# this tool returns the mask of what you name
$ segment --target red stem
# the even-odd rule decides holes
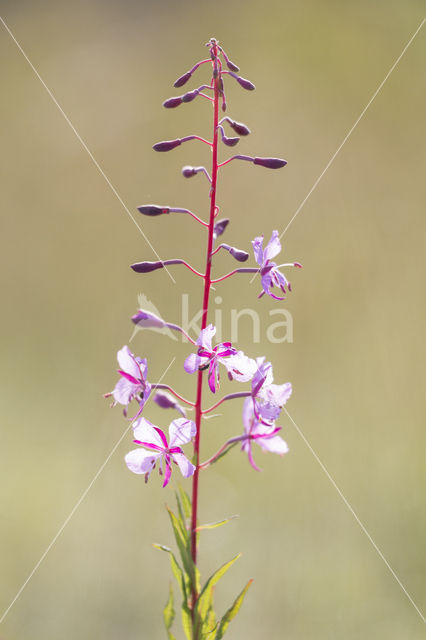
[[[207,248],[206,255],[206,267],[204,277],[203,307],[201,329],[205,329],[207,325],[209,299],[211,284],[211,273],[214,223],[215,219],[216,205],[216,191],[218,168],[218,130],[219,108],[219,87],[218,78],[214,78],[214,95],[213,108],[214,112],[213,123],[212,166],[212,171],[210,195],[210,211]],[[193,475],[192,490],[192,510],[191,533],[191,553],[194,564],[197,562],[197,529],[198,495],[200,464],[200,444],[202,409],[202,397],[203,371],[198,371],[195,410],[196,433],[194,445],[194,451],[196,468]],[[193,607],[198,595],[195,584],[193,586]],[[212,52],[217,57],[218,51],[215,45]]]

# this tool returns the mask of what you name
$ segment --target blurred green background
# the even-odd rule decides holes
[[[207,216],[207,188],[202,176],[186,182],[180,175],[181,165],[209,163],[208,150],[192,142],[167,155],[151,151],[153,142],[194,133],[210,135],[210,108],[201,98],[174,111],[163,110],[160,102],[177,92],[171,83],[205,54],[204,43],[213,35],[258,88],[253,94],[228,81],[229,115],[250,125],[253,134],[240,142],[239,153],[283,156],[290,162],[283,171],[272,172],[235,162],[223,172],[219,192],[221,214],[232,219],[225,241],[247,249],[253,236],[283,229],[423,18],[424,3],[263,0],[200,2],[1,1],[2,16],[131,211],[148,201],[185,207]],[[295,389],[288,410],[420,609],[425,608],[425,336],[424,85],[425,33],[423,28],[284,237],[283,260],[301,260],[305,269],[292,274],[293,292],[284,303],[294,320],[294,343],[252,345],[248,319],[239,337],[240,349],[273,360],[277,382],[292,381]],[[115,352],[129,340],[138,294],[144,293],[168,320],[180,320],[181,293],[188,293],[193,313],[200,307],[201,284],[183,269],[174,268],[175,286],[163,271],[147,276],[132,273],[129,263],[155,257],[3,26],[0,39],[1,88],[1,283],[2,287],[0,617],[127,427],[119,409],[110,410],[102,395],[116,384]],[[229,638],[399,640],[424,638],[424,623],[289,420],[280,421],[291,452],[286,457],[255,455],[264,472],[257,475],[237,449],[201,479],[201,520],[212,521],[238,512],[241,518],[202,537],[201,566],[206,573],[241,550],[243,557],[217,590],[218,610],[226,607],[249,577],[256,578],[242,611],[229,630]],[[170,574],[167,557],[151,549],[151,542],[173,543],[163,504],[174,498],[154,475],[147,486],[124,467],[123,456],[133,446],[127,434],[0,627],[1,640],[99,638],[164,639],[161,614]],[[201,269],[204,236],[188,218],[137,219],[161,257],[183,256]],[[138,333],[131,347],[149,360],[150,380],[158,380],[174,354],[177,358],[167,377],[184,395],[193,396],[195,379],[182,373],[182,362],[191,349],[154,333]],[[229,323],[226,307],[257,309],[267,327],[274,301],[256,298],[259,285],[241,277],[220,287],[225,331]],[[203,457],[240,428],[240,404],[203,426]],[[174,416],[151,405],[145,415],[166,425]],[[233,266],[228,255],[218,259],[218,275]],[[208,76],[200,70],[191,87]]]

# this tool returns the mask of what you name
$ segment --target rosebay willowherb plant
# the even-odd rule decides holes
[[[214,256],[222,249],[238,262],[247,262],[248,252],[224,243],[215,246],[217,240],[225,231],[230,219],[218,219],[216,196],[219,171],[233,160],[243,160],[265,168],[276,169],[284,167],[287,162],[279,158],[235,155],[219,163],[218,152],[220,141],[226,147],[232,147],[251,132],[247,126],[226,116],[219,120],[219,111],[227,108],[224,81],[228,76],[249,91],[255,88],[250,81],[237,75],[239,69],[227,56],[217,40],[212,38],[207,44],[210,56],[196,64],[173,84],[182,88],[201,65],[212,63],[212,76],[210,82],[164,102],[166,109],[175,108],[198,97],[211,103],[213,110],[212,141],[206,140],[196,135],[159,142],[152,147],[159,152],[170,151],[190,140],[198,140],[210,147],[212,155],[211,173],[204,167],[185,166],[181,172],[187,179],[201,172],[209,182],[209,217],[207,222],[185,208],[149,204],[138,207],[140,213],[151,217],[181,213],[192,217],[195,223],[204,226],[206,234],[206,258],[204,272],[199,272],[181,258],[150,262],[144,261],[131,265],[135,272],[145,274],[169,265],[183,265],[203,282],[201,332],[195,340],[178,325],[165,321],[148,310],[140,309],[131,320],[140,328],[167,328],[181,333],[194,349],[182,365],[187,374],[196,374],[195,401],[185,399],[169,384],[148,382],[147,360],[134,355],[126,345],[118,353],[120,379],[109,396],[113,396],[113,404],[122,404],[127,417],[130,404],[136,405],[131,417],[136,447],[125,456],[126,465],[133,472],[144,476],[146,481],[157,466],[165,488],[176,465],[185,479],[192,476],[192,500],[181,487],[177,493],[177,513],[168,510],[180,558],[179,561],[170,548],[162,545],[153,545],[170,555],[171,567],[181,592],[183,630],[188,640],[220,640],[237,612],[252,581],[248,582],[229,609],[220,617],[216,617],[213,606],[213,593],[216,584],[239,556],[222,565],[202,586],[197,563],[197,549],[200,532],[205,529],[218,527],[229,520],[201,526],[198,521],[198,493],[200,473],[219,460],[238,444],[253,468],[259,471],[252,452],[255,444],[265,451],[282,455],[288,451],[286,443],[278,434],[281,428],[276,422],[292,391],[291,383],[274,385],[272,366],[264,357],[250,358],[229,342],[212,343],[217,329],[208,322],[210,293],[213,285],[237,274],[260,274],[262,288],[259,298],[266,294],[281,301],[292,287],[280,268],[301,265],[296,262],[278,265],[273,260],[281,250],[278,232],[274,230],[268,243],[263,247],[263,234],[252,241],[256,267],[239,267],[220,277],[212,277]],[[242,417],[242,434],[232,436],[208,459],[201,461],[200,448],[203,418],[224,402],[244,398]],[[226,395],[205,409],[202,403],[205,385],[213,395],[219,391],[220,373],[225,368],[229,379],[243,383],[251,382],[249,389]],[[162,408],[176,410],[180,416],[171,422],[167,433],[142,415],[150,397]],[[175,617],[173,589],[171,585],[169,597],[163,613],[168,638],[174,638],[171,628]],[[186,456],[182,448],[193,442],[192,460]],[[186,412],[188,408],[195,411],[195,421],[188,419]],[[231,128],[236,135],[228,136],[225,127]]]

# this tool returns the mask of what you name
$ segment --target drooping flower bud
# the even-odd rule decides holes
[[[242,123],[237,122],[232,120],[228,118],[228,121],[230,126],[238,135],[245,136],[250,134],[250,130],[247,126]]]
[[[182,169],[182,174],[185,178],[189,178],[195,175],[196,175],[197,172],[194,167],[190,166],[184,166]]]
[[[225,218],[220,220],[215,223],[213,232],[213,236],[215,239],[219,236],[223,234],[230,221],[230,220]]]
[[[228,69],[229,69],[234,72],[238,72],[239,71],[239,67],[236,65],[230,60],[225,52],[222,47],[219,47],[220,51],[221,51],[227,65]]]
[[[236,145],[239,142],[240,138],[238,137],[228,137],[225,135],[223,135],[222,138],[223,143],[228,146],[232,147]]]
[[[163,102],[163,106],[166,108],[174,108],[182,104],[182,98],[180,97],[172,97]]]
[[[234,247],[231,247],[229,251],[230,255],[232,255],[237,261],[241,262],[245,262],[249,258],[249,254],[246,252],[242,250],[240,250]]]
[[[253,160],[254,164],[257,165],[272,169],[276,169],[284,167],[288,162],[279,158],[265,158],[255,157]]]
[[[151,216],[155,216],[163,214],[169,214],[170,212],[170,208],[168,207],[163,207],[156,205],[144,205],[137,207],[137,208],[139,212],[145,215]]]
[[[237,261],[241,262],[245,262],[249,258],[249,254],[246,252],[226,244],[221,244],[219,248],[222,248],[230,253]]]
[[[135,263],[130,266],[135,272],[140,273],[147,273],[164,267],[163,261],[156,261],[152,262],[148,261],[142,261],[144,262]]]
[[[160,407],[164,409],[176,409],[182,416],[186,417],[186,413],[184,409],[170,394],[164,391],[158,391],[154,397],[154,402]]]
[[[196,90],[191,91],[184,94],[181,98],[182,102],[186,103],[189,102],[193,101],[199,94],[199,92],[196,88]]]
[[[153,145],[153,149],[156,151],[161,152],[166,152],[172,150],[181,145],[182,141],[181,139],[177,139],[173,140],[167,141],[162,141]]]
[[[174,87],[178,88],[186,84],[189,79],[190,79],[192,75],[191,71],[188,71],[177,79],[174,84]]]
[[[255,89],[255,85],[250,81],[230,71],[229,74],[230,75],[236,79],[237,81],[244,89],[249,90],[253,90]]]
[[[163,320],[153,313],[151,312],[140,309],[136,314],[132,316],[131,321],[136,325],[143,328],[163,328],[166,324]]]

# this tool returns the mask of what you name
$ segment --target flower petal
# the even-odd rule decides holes
[[[262,266],[264,262],[263,251],[263,244],[264,236],[262,235],[263,236],[256,237],[252,242],[253,249],[256,262],[261,266]]]
[[[169,448],[171,448],[185,444],[189,443],[196,433],[196,426],[194,422],[185,418],[179,418],[172,421],[169,427]]]
[[[151,472],[154,466],[157,459],[161,454],[159,453],[150,452],[141,448],[130,451],[130,452],[126,454],[125,459],[126,464],[130,471],[137,474],[143,474]]]
[[[186,372],[191,374],[197,372],[201,366],[203,366],[208,362],[208,358],[194,354],[190,354],[186,359],[184,363],[184,369]]]
[[[181,472],[184,477],[189,477],[193,474],[195,470],[195,466],[189,461],[183,453],[176,453],[171,456],[178,465]]]
[[[206,328],[201,331],[199,336],[197,340],[197,344],[205,349],[211,353],[212,351],[212,339],[216,332],[216,328],[213,324],[209,324]]]
[[[143,442],[149,442],[154,444],[162,448],[164,448],[163,440],[160,436],[157,430],[158,428],[146,419],[140,416],[133,425],[135,439],[139,440]]]
[[[123,405],[128,405],[138,391],[139,385],[135,385],[125,378],[123,376],[117,383],[112,393],[115,401]]]
[[[141,372],[138,364],[136,361],[135,357],[126,344],[117,354],[117,359],[121,369],[125,372],[131,375],[135,378],[139,380],[141,377]]]
[[[249,435],[254,425],[255,419],[253,405],[253,399],[249,397],[244,400],[243,408],[242,421],[243,419],[244,432]]]
[[[286,442],[280,437],[280,436],[276,435],[270,438],[260,438],[256,440],[257,444],[258,444],[266,451],[278,454],[283,455],[289,451],[289,448]]]
[[[225,359],[219,359],[226,368],[232,377],[234,379],[240,382],[245,382],[251,380],[257,370],[257,366],[256,361],[245,355],[242,351],[239,351],[235,354],[230,356]]]
[[[264,250],[263,255],[264,262],[273,258],[280,253],[282,249],[278,231],[274,230],[269,241]]]

